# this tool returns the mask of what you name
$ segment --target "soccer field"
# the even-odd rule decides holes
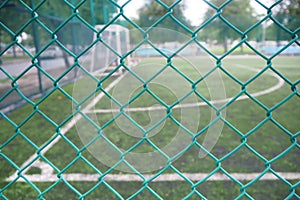
[[[34,100],[37,106],[27,105],[7,115],[1,113],[0,146],[0,194],[9,199],[17,199],[21,196],[28,199],[39,196],[48,199],[75,199],[86,196],[86,199],[115,199],[119,198],[154,199],[197,199],[201,198],[214,199],[233,199],[239,197],[259,199],[298,199],[300,194],[299,182],[300,148],[298,140],[300,104],[298,86],[300,74],[299,67],[300,57],[276,57],[270,63],[256,56],[230,56],[219,62],[208,57],[174,58],[171,63],[159,58],[143,58],[132,70],[119,77],[104,78],[97,76],[98,80],[86,77],[59,90],[48,93],[47,98]],[[16,179],[16,173],[20,167],[23,178]],[[98,86],[102,86],[93,95],[89,96]]]

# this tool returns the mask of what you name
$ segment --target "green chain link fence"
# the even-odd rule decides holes
[[[222,13],[235,0],[228,0],[219,5],[215,5],[210,1],[203,1],[214,13],[198,27],[192,28],[177,18],[173,11],[184,1],[177,0],[168,5],[165,1],[155,0],[165,11],[149,28],[144,29],[124,14],[124,9],[132,5],[130,0],[122,5],[113,0],[102,1],[103,8],[99,10],[96,5],[98,1],[70,1],[62,0],[58,2],[69,9],[64,18],[54,17],[53,13],[44,13],[43,8],[49,1],[8,1],[0,1],[1,22],[1,37],[7,36],[12,39],[2,47],[0,53],[2,60],[0,71],[2,81],[0,95],[1,120],[0,161],[1,170],[0,195],[1,199],[21,199],[25,198],[52,199],[63,199],[67,193],[72,193],[72,198],[82,199],[86,198],[97,199],[117,198],[121,199],[146,198],[167,199],[172,192],[177,194],[170,199],[178,198],[191,199],[195,198],[206,199],[208,194],[230,191],[233,199],[254,199],[256,191],[251,191],[251,187],[262,182],[260,189],[269,184],[274,189],[278,183],[284,189],[284,199],[300,199],[299,190],[299,142],[299,123],[284,125],[274,118],[274,113],[289,102],[299,106],[299,77],[291,79],[274,66],[274,61],[292,47],[300,47],[298,36],[300,28],[290,29],[277,19],[274,13],[283,1],[275,1],[268,6],[259,1],[255,4],[264,10],[265,15],[253,23],[245,30],[241,30]],[[196,132],[188,131],[173,115],[177,106],[185,97],[169,105],[150,89],[150,81],[159,75],[159,73],[168,68],[176,70],[191,86],[189,94],[193,93],[215,112],[215,119]],[[149,139],[148,135],[157,125],[148,130],[144,129],[132,118],[126,114],[125,108],[131,103],[142,96],[145,92],[155,99],[167,112],[162,120],[171,120],[174,126],[182,128],[190,139],[190,143],[177,154],[169,157],[157,144]],[[216,107],[202,94],[197,91],[197,85],[216,70],[220,70],[241,88],[233,98],[220,107]],[[172,63],[183,49],[193,43],[197,44],[199,49],[213,59],[214,67],[203,77],[192,80]],[[198,140],[207,129],[218,122],[222,122],[239,137],[239,143],[221,158],[206,149]],[[256,57],[263,60],[265,66],[249,80],[242,82],[225,67],[224,63],[241,45],[245,45]],[[148,80],[141,79],[129,65],[128,60],[143,44],[147,44],[167,60],[166,64]],[[167,18],[189,36],[188,40],[181,48],[170,54],[163,51],[149,38],[149,34]],[[248,131],[239,130],[237,122],[229,121],[224,115],[226,109],[232,107],[242,95],[246,95],[257,109],[262,109],[265,115],[260,122]],[[247,88],[267,71],[270,71],[284,81],[286,92],[284,97],[268,106],[259,98],[249,92]],[[261,154],[249,142],[250,138],[256,134],[266,123],[271,123],[285,135],[285,148],[279,153],[268,158]],[[218,54],[200,42],[198,36],[216,20],[219,20],[226,29],[239,36],[239,42],[222,54]],[[115,67],[107,76],[99,77],[88,71],[82,63],[82,58],[98,43],[102,43],[115,54],[119,61]],[[123,151],[107,137],[100,132],[109,126],[120,116],[124,116],[143,133],[143,137]],[[166,159],[165,165],[150,175],[137,170],[125,159],[127,155],[143,143],[147,143]],[[278,46],[272,54],[267,55],[250,43],[248,36],[268,20],[285,35],[286,44]],[[121,55],[109,45],[102,37],[104,30],[115,24],[123,24],[136,30],[143,37],[125,53]],[[126,103],[121,104],[105,87],[117,78],[111,76],[120,68],[142,82],[144,88]],[[237,178],[235,173],[224,168],[224,163],[243,148],[247,148],[250,154],[263,163],[264,168],[252,178]],[[100,127],[85,113],[85,105],[90,102],[90,97],[99,93],[116,103],[120,107],[119,112]],[[184,174],[174,163],[184,155],[188,155],[193,147],[205,153],[214,166],[208,173],[198,178],[187,170]],[[119,155],[119,161],[109,168],[98,168],[92,158],[84,155],[91,144],[99,138],[104,139]],[[82,146],[65,134],[70,129],[65,126],[77,118],[83,118],[98,130],[99,134],[88,143]],[[73,82],[80,80],[77,75],[78,71],[82,71],[97,84],[97,88],[89,93],[79,102],[70,93]],[[49,156],[45,156],[51,143],[64,141],[62,150],[71,148],[74,154],[69,163],[63,167],[57,166]],[[12,74],[6,65],[5,55],[14,47],[19,48],[23,57],[31,62],[17,74]],[[97,183],[89,183],[88,178],[81,180],[86,184],[81,184],[68,178],[68,172],[78,161],[82,162],[97,176],[90,179]],[[64,60],[60,68],[44,68],[46,62],[42,55],[50,46],[57,46],[63,53]],[[49,175],[45,180],[30,179],[30,168],[39,160],[45,162],[55,173],[55,179]],[[135,176],[128,176],[121,186],[114,182],[118,178],[109,178],[109,175],[121,175],[113,171],[120,165],[126,165]],[[292,173],[287,177],[274,168],[278,160],[285,160],[285,156],[292,153],[292,161],[287,161]],[[181,181],[168,182],[164,185],[154,185],[155,180],[163,176],[167,172],[177,175]],[[19,37],[25,31],[33,34],[34,52],[20,41]],[[15,27],[10,27],[8,13],[14,13],[24,20]],[[30,128],[29,132],[41,132],[32,137],[25,130],[26,125],[31,124],[32,120],[42,120],[39,124]],[[208,180],[219,173],[223,173],[223,179],[218,180],[222,186],[214,185]],[[43,123],[48,124],[51,129],[47,136],[43,135],[44,130],[39,129]],[[262,178],[271,174],[278,182],[270,183],[264,182]],[[59,104],[71,104],[75,105],[74,111],[66,106],[64,111]],[[106,22],[101,30],[95,29],[96,22]],[[81,16],[87,9],[90,14],[89,20]],[[94,17],[106,11],[100,21]],[[187,191],[182,192],[183,182],[188,185]],[[275,197],[270,194],[271,198],[278,198],[276,191],[271,189]],[[217,195],[212,197],[223,199],[222,194]],[[62,156],[63,152],[57,152],[53,155]],[[28,147],[28,156],[23,152]],[[44,137],[43,141],[38,139],[33,137]],[[299,119],[299,114],[296,113],[295,120]],[[191,162],[189,156],[185,162]],[[255,161],[250,168],[255,168]],[[14,142],[21,139],[23,143]],[[232,192],[231,187],[238,191]],[[269,140],[275,140],[272,135]],[[109,12],[116,12],[111,16]],[[106,188],[99,192],[99,188]],[[226,187],[226,181],[230,182]],[[60,113],[55,115],[51,112]],[[203,186],[204,190],[198,189]],[[168,190],[162,191],[164,187]]]

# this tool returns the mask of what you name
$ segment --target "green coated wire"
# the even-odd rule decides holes
[[[13,126],[15,132],[4,142],[0,146],[0,158],[5,161],[17,171],[17,177],[13,180],[0,188],[0,198],[8,199],[4,194],[17,180],[22,179],[37,192],[37,198],[42,199],[62,182],[80,199],[88,198],[91,193],[101,186],[105,186],[109,190],[119,199],[124,199],[123,195],[104,178],[119,166],[124,164],[143,180],[142,187],[135,191],[128,199],[133,199],[146,190],[152,194],[155,199],[164,199],[151,186],[151,182],[168,170],[172,170],[190,185],[190,192],[183,199],[189,199],[196,196],[202,199],[207,199],[197,188],[215,174],[221,172],[240,187],[240,193],[235,199],[254,199],[246,190],[267,173],[271,172],[289,187],[290,193],[286,198],[300,198],[296,191],[299,186],[300,182],[293,184],[283,178],[272,168],[272,164],[295,148],[299,148],[298,137],[300,132],[293,134],[283,126],[272,116],[272,112],[294,97],[300,96],[298,87],[300,80],[293,82],[286,77],[274,67],[272,61],[285,50],[293,44],[298,42],[299,28],[293,32],[277,20],[271,10],[282,1],[278,1],[269,7],[258,0],[254,0],[267,10],[267,14],[244,31],[240,30],[225,17],[222,12],[233,0],[228,0],[218,7],[209,1],[203,0],[207,5],[216,12],[214,15],[194,30],[188,27],[173,15],[173,8],[184,0],[176,0],[169,6],[160,0],[154,0],[165,9],[166,13],[145,30],[124,14],[124,6],[130,6],[131,0],[126,1],[122,6],[113,0],[102,0],[105,26],[98,32],[94,27],[96,20],[94,13],[99,13],[94,8],[96,1],[92,0],[70,1],[62,0],[71,10],[71,14],[62,21],[53,31],[40,17],[44,16],[38,11],[46,1],[41,1],[36,5],[28,6],[25,1],[18,0],[32,17],[16,31],[12,30],[1,21],[0,26],[12,38],[8,45],[0,53],[1,57],[9,48],[15,45],[19,46],[26,55],[30,57],[32,64],[16,77],[11,76],[2,66],[0,70],[11,82],[11,88],[0,97],[0,102],[9,97],[11,93],[17,92],[23,100],[32,106],[32,110],[24,120],[18,123],[10,119],[8,115],[0,112],[1,118]],[[193,133],[177,121],[172,114],[172,108],[185,100],[190,94],[194,94],[206,103],[218,116],[197,133]],[[291,88],[291,93],[285,98],[270,109],[247,91],[247,86],[264,74],[267,70],[271,70],[287,83]],[[267,122],[271,122],[285,133],[290,139],[290,145],[277,156],[269,160],[262,155],[247,143],[249,137]],[[197,85],[217,70],[221,70],[229,78],[239,85],[242,89],[232,99],[219,108],[210,103],[197,89]],[[248,95],[250,99],[265,111],[266,117],[246,133],[242,132],[222,116],[223,111],[244,94]],[[174,58],[188,46],[196,42],[196,44],[215,60],[216,64],[211,70],[195,81],[192,80],[173,64]],[[154,142],[149,139],[148,134],[168,118],[175,124],[184,130],[190,138],[190,144],[179,153],[171,157],[161,150]],[[252,51],[267,63],[262,69],[246,82],[242,82],[224,67],[224,60],[243,44],[247,45]],[[290,36],[290,40],[285,46],[269,57],[265,55],[249,43],[248,34],[256,28],[263,24],[266,20],[270,20],[280,29]],[[173,69],[191,85],[189,92],[171,105],[167,104],[154,93],[149,87],[150,82],[160,75],[164,70],[169,68]],[[210,127],[221,121],[240,138],[240,144],[221,158],[217,157],[203,147],[197,140]],[[217,18],[240,37],[239,42],[222,55],[217,55],[201,44],[197,37],[199,33],[212,23]],[[265,164],[265,168],[258,177],[245,184],[235,178],[222,165],[224,161],[238,152],[244,147]],[[166,19],[170,18],[185,31],[190,38],[186,43],[171,55],[166,54],[149,39],[149,33]],[[167,110],[165,116],[157,123],[147,130],[140,125],[124,111],[126,107],[145,93],[149,94]],[[197,147],[215,162],[215,168],[204,178],[196,182],[192,181],[172,164],[179,157],[193,147]],[[127,65],[125,60],[143,44],[148,44],[168,61],[160,70],[147,80],[144,80]],[[145,37],[123,55],[117,51],[106,41],[102,37],[102,33],[113,24],[117,22],[118,17],[122,17]],[[120,64],[107,76],[100,80],[85,69],[80,60],[84,54],[91,50],[99,42],[120,59]],[[118,68],[123,68],[143,84],[144,88],[123,105],[114,96],[105,90],[103,84]],[[153,177],[148,179],[126,160],[126,156],[144,142],[148,144],[167,160],[166,165],[156,172]],[[103,134],[102,130],[114,123],[121,116],[125,117],[143,133],[143,137],[126,150],[121,149]],[[80,108],[99,92],[103,92],[107,97],[119,106],[121,111],[100,127],[86,114]],[[80,52],[72,52],[58,39],[58,32],[73,22],[82,24],[98,36]],[[80,69],[97,83],[98,87],[91,92],[80,101],[76,100],[64,90],[60,83],[73,69]],[[71,66],[55,78],[41,67],[39,58],[47,48],[55,43],[72,58],[73,62]],[[107,142],[120,156],[118,161],[106,171],[101,171],[82,153],[99,138]],[[76,146],[70,139],[61,133],[61,128],[70,121],[76,115],[80,115],[97,130],[97,135],[88,143],[81,147]],[[60,91],[76,105],[76,109],[59,124],[54,121],[38,108],[56,91]],[[45,91],[44,95],[39,100],[34,101],[27,97],[20,89],[18,84],[21,78],[33,68],[37,69],[40,76],[43,75],[51,81],[53,88]],[[71,167],[81,160],[99,175],[98,182],[87,191],[81,192],[63,177]],[[35,113],[55,127],[56,132],[42,147],[36,144],[21,131]],[[21,137],[36,150],[35,159],[21,168],[1,150],[17,137]],[[49,164],[56,173],[58,180],[46,188],[40,189],[37,184],[27,179],[23,172],[39,159]],[[76,158],[60,169],[41,152],[57,138],[65,141],[76,153]],[[36,54],[33,54],[16,39],[27,28],[33,23],[37,32],[37,26],[51,36],[50,40],[42,47],[38,47]],[[90,21],[85,19],[80,15],[80,9],[87,2],[91,9]],[[118,13],[110,18],[107,8],[112,6],[116,7]],[[1,1],[0,9],[4,8],[10,1]],[[41,84],[39,89],[43,90]]]

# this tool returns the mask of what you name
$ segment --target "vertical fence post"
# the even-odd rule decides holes
[[[265,46],[265,41],[266,37],[265,39],[266,33],[266,28],[267,24],[265,23],[266,22],[262,23],[262,42],[261,40],[262,46]]]
[[[106,24],[108,23],[108,17],[109,19],[108,14],[108,6],[106,4],[106,0],[103,0],[102,2],[103,6],[102,4],[103,12],[103,23]]]
[[[72,17],[71,26],[71,35],[72,49],[73,53],[77,56],[78,51],[76,50],[78,49],[77,44],[77,37],[75,31],[76,22],[77,20],[73,18]],[[74,74],[74,80],[77,76],[78,68],[75,65]],[[72,4],[74,5],[76,4],[76,0],[72,0]],[[71,8],[71,14],[73,14],[72,11],[73,11]]]
[[[95,18],[94,5],[94,0],[90,0],[90,10],[91,24],[94,28],[96,24],[95,22]]]
[[[75,55],[77,54],[76,41],[75,27],[76,23],[76,19],[72,18],[71,27],[71,36],[72,40],[71,38],[72,46],[72,50]],[[72,0],[72,4],[75,5],[76,3],[76,1],[74,0]],[[71,9],[71,14],[73,14],[72,12],[74,11]]]
[[[2,52],[2,45],[1,41],[2,35],[2,30],[0,30],[0,52]],[[0,66],[2,63],[2,55],[0,58]]]
[[[37,27],[35,23],[36,23],[35,20],[32,24],[33,33],[33,37],[35,49],[35,53],[37,54],[39,52],[40,48],[40,44],[39,42],[40,40]],[[37,73],[38,77],[39,87],[39,92],[42,93],[43,91],[42,78],[40,70],[39,69]],[[33,9],[34,5],[34,0],[31,0],[30,3],[30,5]],[[39,59],[37,59],[38,68],[39,67],[41,67],[41,63]],[[32,17],[34,17],[33,15]]]

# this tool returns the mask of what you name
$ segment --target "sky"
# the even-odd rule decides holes
[[[183,0],[182,3],[184,3],[186,7],[184,14],[192,23],[192,25],[197,25],[200,23],[203,16],[207,7],[205,3],[203,1],[197,0]],[[138,17],[137,10],[142,7],[145,3],[145,1],[143,0],[132,0],[129,4],[124,7],[124,13],[128,16],[136,18]],[[126,0],[119,0],[118,3],[119,4],[121,5],[128,1]]]
[[[201,0],[182,0],[182,3],[184,3],[186,8],[184,12],[186,18],[190,20],[192,24],[196,26],[199,25],[202,20],[202,19],[207,8],[208,7],[206,3],[205,3]],[[145,0],[131,0],[130,4],[129,2],[124,8],[124,12],[127,16],[131,17],[136,18],[138,17],[137,10],[142,7],[145,3]],[[252,0],[251,3],[258,13],[266,13],[266,10],[264,9]],[[122,5],[129,0],[120,0],[117,2],[121,5]],[[271,0],[261,0],[261,2],[266,4],[270,4]]]

